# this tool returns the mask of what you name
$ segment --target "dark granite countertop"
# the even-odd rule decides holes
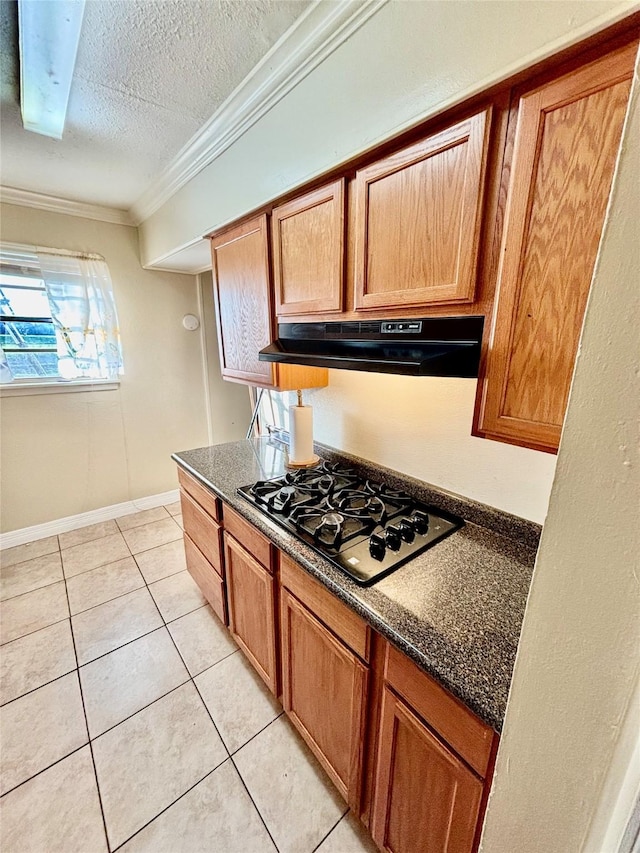
[[[326,459],[341,460],[386,483],[405,489],[415,497],[467,519],[464,527],[369,588],[361,587],[235,492],[238,487],[283,474],[286,456],[282,446],[268,437],[179,452],[172,457],[266,535],[273,543],[295,560],[497,731],[501,730],[526,601],[540,532],[540,526],[357,458],[316,445],[316,450]]]

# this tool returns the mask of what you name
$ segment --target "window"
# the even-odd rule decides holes
[[[111,281],[106,263],[98,256],[3,246],[0,250],[0,347],[2,382],[13,384],[40,382],[53,384],[72,381],[115,380],[122,371],[122,360],[117,319]]]

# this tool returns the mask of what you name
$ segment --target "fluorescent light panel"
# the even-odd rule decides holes
[[[23,126],[27,130],[58,139],[62,138],[86,0],[18,0],[21,89],[21,107]]]

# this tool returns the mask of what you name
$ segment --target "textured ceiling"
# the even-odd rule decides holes
[[[19,106],[19,67],[17,61],[17,0],[0,0],[1,141],[0,184],[72,200],[128,209],[306,8],[311,0],[87,0],[63,140],[57,141],[23,130]]]

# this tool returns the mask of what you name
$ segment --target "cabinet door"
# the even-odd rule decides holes
[[[263,215],[212,238],[212,267],[222,376],[227,379],[268,387],[274,386],[274,374],[271,363],[258,361],[258,352],[272,341],[271,305],[270,300],[267,216]]]
[[[226,559],[226,574],[230,630],[237,642],[274,695],[278,696],[275,613],[275,597],[274,580],[270,573],[230,536],[225,533]]]
[[[342,310],[343,288],[345,208],[344,179],[306,194],[272,210],[272,221],[274,282],[276,302],[276,312],[278,316],[338,311]]]
[[[355,308],[360,309],[419,307],[435,304],[473,302],[474,297],[484,182],[488,145],[490,111],[486,110],[360,171],[355,177],[356,217]]]
[[[372,836],[382,850],[398,853],[468,853],[472,851],[484,785],[470,769],[442,744],[421,720],[385,685],[383,693],[372,823]]]
[[[350,806],[358,810],[361,789],[368,668],[296,599],[286,589],[282,589],[281,602],[283,704],[290,718]]]
[[[213,610],[221,621],[226,625],[228,621],[225,588],[223,579],[200,551],[185,531],[184,538],[184,545],[187,568]]]
[[[478,430],[481,434],[542,450],[555,450],[558,446],[587,298],[604,221],[626,108],[637,44],[618,51],[522,96],[519,102],[515,146],[506,210],[493,337],[487,364]]]

